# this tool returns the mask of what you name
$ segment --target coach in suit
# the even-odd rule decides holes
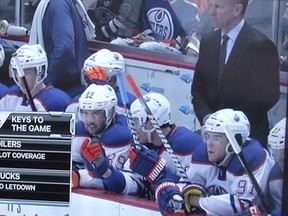
[[[243,111],[249,120],[251,125],[250,137],[257,139],[266,147],[269,130],[268,117],[267,111],[278,101],[280,95],[279,86],[279,59],[277,49],[274,43],[263,34],[246,23],[244,19],[245,10],[248,4],[248,0],[211,0],[211,7],[209,13],[214,24],[218,29],[203,37],[201,41],[199,57],[196,66],[191,91],[193,97],[192,102],[197,117],[202,125],[208,116],[215,111],[225,108],[230,108]],[[223,64],[218,57],[222,55],[220,48],[224,45],[223,35],[227,35],[228,40],[226,44]]]

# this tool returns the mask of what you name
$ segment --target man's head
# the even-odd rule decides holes
[[[158,145],[162,144],[160,143],[159,143],[155,140],[153,140],[153,136],[152,131],[153,133],[155,129],[153,125],[149,120],[148,116],[145,110],[145,108],[142,104],[139,99],[136,99],[131,105],[131,112],[134,119],[138,134],[139,134],[140,142],[145,143],[152,143]],[[149,108],[153,114],[159,126],[162,128],[168,127],[171,119],[171,111],[170,104],[166,97],[158,93],[149,93],[145,95],[144,94],[143,98],[146,102]]]
[[[91,84],[81,95],[79,99],[79,119],[83,122],[86,129],[90,134],[94,136],[102,133],[105,128],[109,127],[115,115],[115,109],[118,102],[114,89],[110,85],[104,84],[106,85],[101,85]]]
[[[27,83],[31,92],[40,84],[42,84],[47,75],[47,71],[48,63],[46,53],[43,48],[39,44],[31,45],[26,44],[18,48],[16,52],[16,56],[11,58],[10,63],[10,76],[14,79],[15,83],[19,86],[24,93],[26,93],[26,90],[22,80],[19,75],[19,71],[17,71],[16,60],[15,58],[18,58],[20,65],[24,72]]]
[[[272,154],[276,161],[280,166],[283,171],[284,169],[284,157],[285,143],[286,123],[286,118],[284,118],[278,122],[270,131],[269,135],[268,136],[268,147],[270,151],[271,155]]]
[[[87,58],[84,62],[83,68],[82,71],[81,81],[83,85],[88,86],[94,78],[92,77],[96,77],[96,79],[102,79],[96,75],[96,71],[93,71],[93,68],[98,67],[98,69],[103,71],[103,73],[102,80],[107,81],[109,81],[113,86],[116,82],[115,75],[119,73],[123,73],[125,70],[125,63],[124,58],[121,54],[117,52],[113,52],[107,49],[102,49],[94,53]]]
[[[229,160],[234,152],[229,142],[225,133],[225,127],[229,127],[229,128],[238,141],[240,146],[244,144],[249,136],[250,130],[250,125],[248,120],[244,113],[240,111],[235,111],[231,109],[223,109],[214,113],[207,119],[203,128],[203,132],[204,140],[207,145],[208,156],[209,160],[217,165],[226,165]]]
[[[218,27],[222,29],[224,33],[227,33],[235,26],[241,21],[244,16],[248,4],[248,0],[210,0],[210,8],[209,13],[211,17],[215,27]]]

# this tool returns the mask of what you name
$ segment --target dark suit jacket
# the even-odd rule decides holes
[[[279,86],[279,58],[276,45],[262,33],[245,23],[238,36],[224,69],[221,82],[217,83],[221,31],[217,30],[208,35],[201,40],[199,57],[196,65],[194,77],[191,90],[193,96],[192,101],[197,118],[203,125],[203,118],[208,114],[224,108],[230,108],[243,111],[249,119],[251,126],[251,137],[256,138],[265,146],[269,130],[267,112],[278,100],[280,95]]]

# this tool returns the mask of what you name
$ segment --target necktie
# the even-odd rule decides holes
[[[222,43],[220,48],[219,59],[219,72],[218,81],[220,81],[224,68],[226,55],[226,51],[227,41],[229,40],[229,36],[227,35],[223,35],[222,39]]]

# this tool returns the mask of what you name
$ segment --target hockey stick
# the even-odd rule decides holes
[[[15,61],[16,69],[19,76],[22,80],[23,81],[26,92],[26,94],[29,100],[32,111],[37,111],[37,110],[32,97],[31,92],[28,85],[23,68],[21,66],[20,62],[18,58],[17,53],[13,53],[12,56]]]
[[[127,79],[129,84],[132,88],[136,96],[144,107],[146,112],[149,119],[156,131],[160,139],[170,156],[177,169],[177,170],[180,174],[180,178],[181,176],[185,182],[191,182],[183,168],[179,160],[175,154],[173,150],[168,142],[153,114],[148,106],[136,84],[134,80],[131,75],[127,75]]]
[[[229,127],[229,125],[225,125],[224,130],[227,137],[233,149],[233,150],[238,157],[240,162],[244,169],[247,173],[258,195],[265,210],[268,216],[269,214],[270,216],[271,210],[269,204],[266,198],[265,197],[263,192],[255,177],[250,168],[242,152],[237,140],[236,139],[231,131]]]
[[[137,132],[136,131],[135,125],[133,119],[131,111],[130,112],[129,102],[126,90],[122,73],[119,73],[115,76],[117,77],[117,81],[121,97],[121,98],[123,102],[127,118],[128,122],[128,124],[132,133],[133,140],[134,142],[134,146],[141,145],[140,142],[140,140]]]

